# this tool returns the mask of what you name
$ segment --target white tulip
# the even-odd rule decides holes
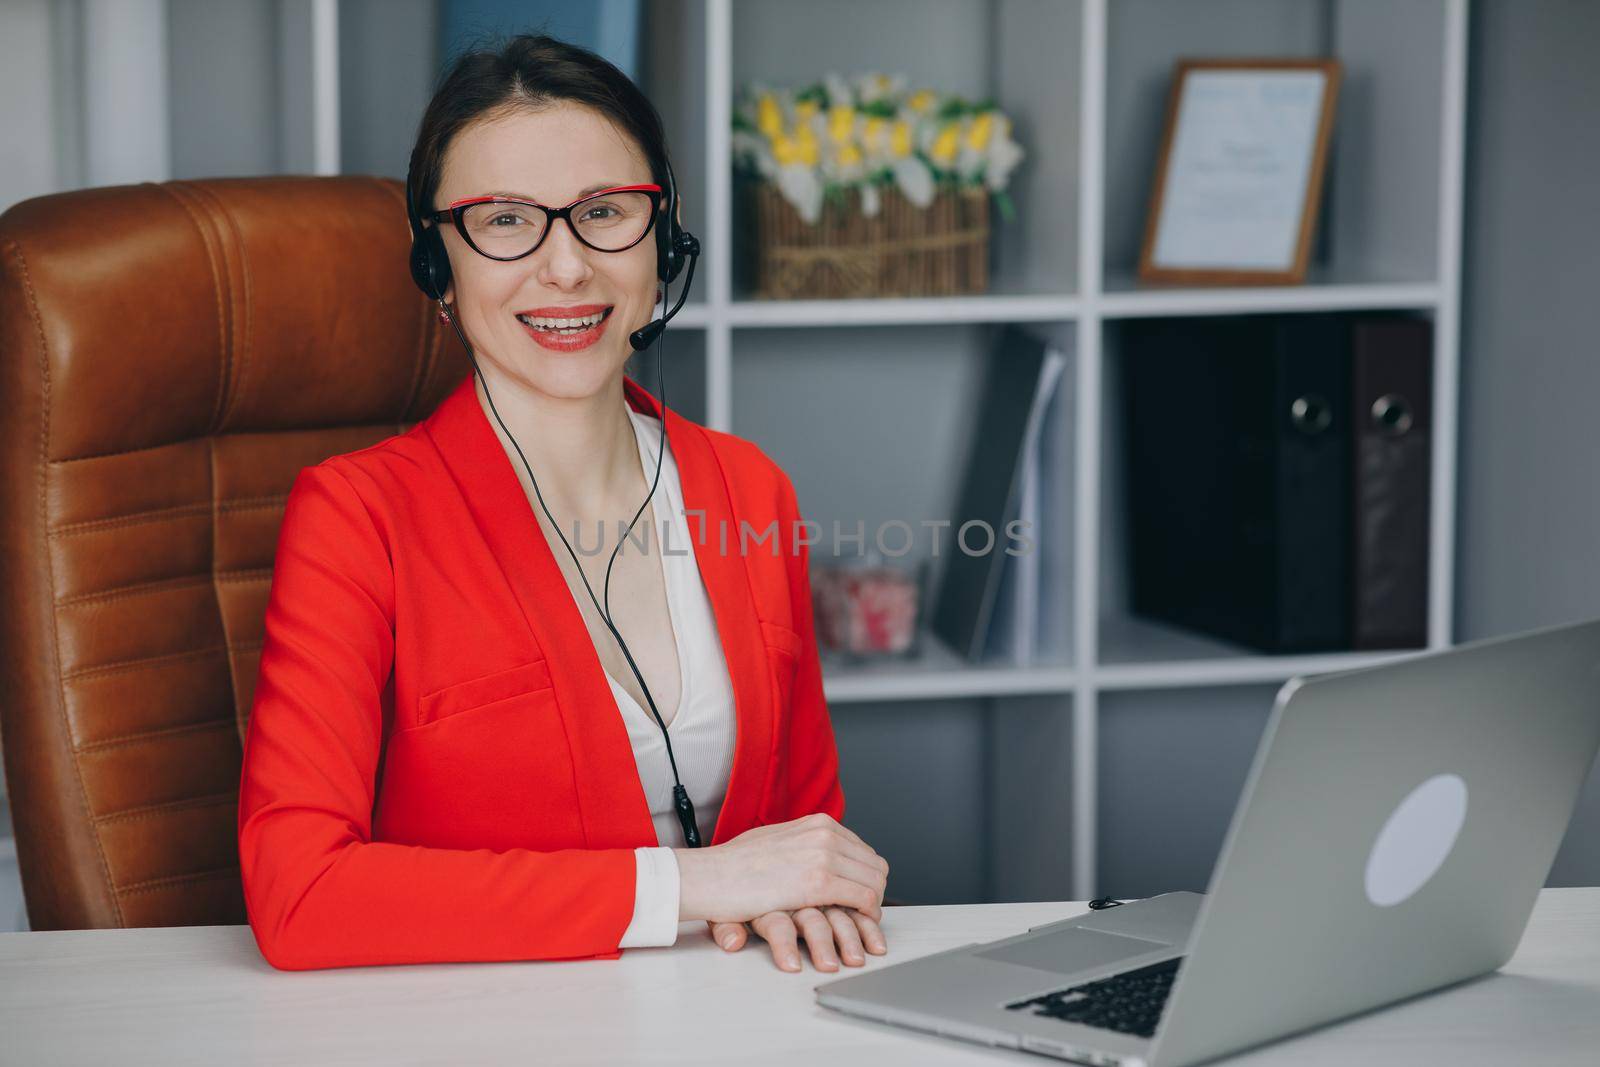
[[[908,156],[894,162],[894,176],[897,185],[908,199],[918,208],[925,208],[932,203],[935,193],[933,177],[927,165],[917,156]]]
[[[777,182],[780,193],[797,211],[806,223],[813,225],[819,221],[822,203],[822,185],[813,169],[802,164],[791,164],[778,169]]]
[[[860,200],[862,215],[868,218],[876,217],[881,209],[881,198],[877,184],[868,183],[861,188],[860,195]]]

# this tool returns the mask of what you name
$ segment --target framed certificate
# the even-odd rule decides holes
[[[1296,284],[1304,282],[1341,74],[1339,62],[1329,59],[1190,59],[1177,62],[1169,98],[1166,127],[1149,208],[1139,270],[1141,280],[1185,284]]]

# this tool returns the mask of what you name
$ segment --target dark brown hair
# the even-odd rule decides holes
[[[594,109],[633,137],[649,164],[653,180],[667,190],[667,145],[662,119],[651,102],[628,76],[597,53],[546,35],[521,34],[495,47],[478,48],[463,53],[449,66],[422,116],[410,162],[417,206],[422,214],[436,209],[433,200],[441,180],[445,153],[457,134],[472,123],[522,105],[536,109],[566,101]]]

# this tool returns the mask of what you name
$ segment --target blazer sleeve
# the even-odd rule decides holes
[[[262,954],[273,967],[289,970],[396,963],[614,957],[634,909],[636,862],[633,848],[548,851],[432,848],[371,840],[375,782],[383,740],[383,696],[393,664],[395,603],[393,569],[386,541],[350,482],[329,463],[301,470],[288,497],[276,551],[257,685],[243,753],[238,830],[240,864],[249,922]]]
[[[821,811],[842,822],[845,804],[839,777],[836,741],[825,699],[813,615],[809,569],[809,546],[794,535],[801,516],[792,482],[780,472],[781,489],[779,507],[780,531],[787,548],[786,557],[791,608],[796,631],[801,640],[801,654],[797,663],[791,706],[786,717],[785,758],[779,763],[784,772],[782,815],[773,821],[783,822]]]

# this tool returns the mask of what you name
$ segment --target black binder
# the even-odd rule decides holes
[[[1350,508],[1351,388],[1348,325],[1332,314],[1132,320],[1123,326],[1125,447],[1130,529],[1133,612],[1269,653],[1332,651],[1348,648],[1350,611]]]
[[[1359,649],[1417,648],[1426,646],[1432,422],[1432,325],[1427,319],[1391,317],[1357,319],[1352,325],[1354,450],[1352,647]]]
[[[1047,350],[1044,340],[1009,324],[1000,331],[998,343],[990,359],[955,514],[951,521],[948,553],[933,607],[931,628],[950,648],[973,662],[983,658],[988,630],[999,589],[1009,543],[1005,525],[1017,516],[1022,461],[1028,417],[1038,390]],[[988,524],[994,538],[990,552],[967,555],[955,540],[963,524],[976,519]],[[986,539],[976,527],[967,540],[974,552],[983,547]]]

